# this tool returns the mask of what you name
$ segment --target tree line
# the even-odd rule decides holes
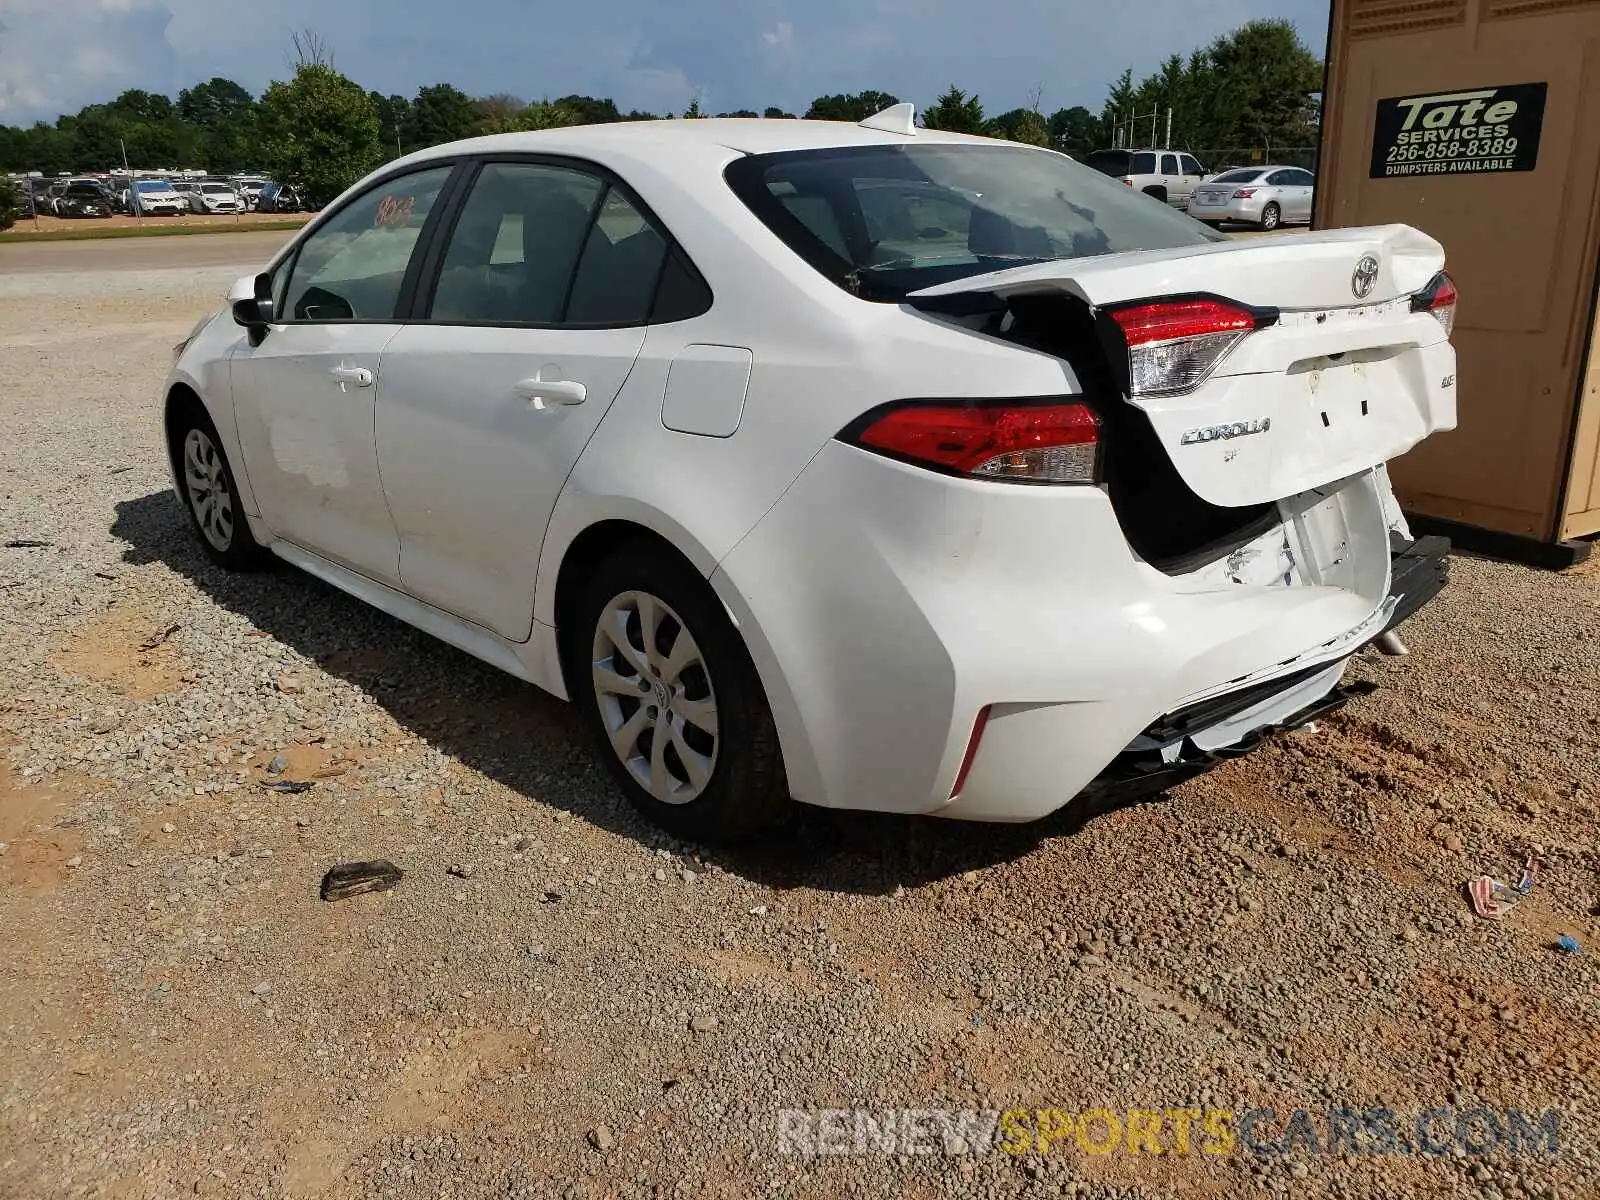
[[[176,98],[137,89],[31,128],[0,126],[0,171],[105,171],[121,166],[174,168],[196,166],[215,172],[264,171],[302,186],[314,201],[324,202],[382,162],[424,147],[473,135],[674,116],[619,109],[612,99],[575,94],[532,101],[507,93],[474,97],[449,82],[424,86],[412,97],[368,91],[338,70],[325,44],[312,32],[294,35],[294,74],[257,97],[234,81],[218,77],[180,91]],[[1150,144],[1149,114],[1158,113],[1154,135],[1164,140],[1170,108],[1173,147],[1183,149],[1309,144],[1314,141],[1323,66],[1287,21],[1258,19],[1183,58],[1175,55],[1138,83],[1127,70],[1113,84],[1099,113],[1078,105],[1046,113],[1040,107],[1043,85],[1033,91],[1029,105],[990,116],[978,96],[953,85],[920,114],[924,127],[1012,139],[1077,155],[1114,144]],[[818,97],[802,115],[776,107],[711,114],[692,101],[681,117],[729,116],[859,121],[899,101],[892,93],[872,90]]]

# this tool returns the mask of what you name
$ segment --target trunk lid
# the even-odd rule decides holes
[[[1408,226],[1392,225],[1235,240],[1192,247],[1056,261],[998,271],[920,290],[910,300],[979,292],[1007,298],[1056,292],[1078,297],[1096,311],[1128,303],[1202,294],[1276,312],[1273,322],[1244,336],[1196,389],[1180,395],[1131,396],[1127,401],[1143,411],[1176,470],[1192,491],[1215,506],[1241,507],[1283,499],[1362,472],[1405,452],[1433,432],[1455,426],[1455,357],[1442,324],[1427,312],[1412,312],[1411,301],[1445,266],[1440,243]]]

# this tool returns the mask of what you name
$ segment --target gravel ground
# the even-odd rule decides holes
[[[194,545],[153,443],[154,400],[174,342],[248,265],[0,276],[0,539],[50,543],[0,555],[0,1172],[0,1196],[742,1197],[1587,1196],[1599,1194],[1600,991],[1596,827],[1600,733],[1600,571],[1555,575],[1461,557],[1449,592],[1407,627],[1410,659],[1360,658],[1352,672],[1383,687],[1334,718],[1143,806],[1020,830],[814,813],[772,844],[713,856],[662,838],[623,808],[563,706],[289,569],[237,578],[210,568]],[[1558,1110],[1556,1155],[1311,1154],[1178,1153],[1168,1124],[1164,1154],[1087,1154],[1071,1136],[1048,1153],[780,1155],[781,1108],[1158,1110],[1189,1108],[1394,1109],[1403,1128],[1429,1107]],[[1512,878],[1532,845],[1548,862],[1530,897],[1501,924],[1469,915],[1461,883],[1480,870]],[[381,856],[406,871],[395,891],[323,904],[317,882],[333,863]],[[272,777],[316,784],[298,795],[267,790]]]

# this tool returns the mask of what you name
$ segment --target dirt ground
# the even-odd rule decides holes
[[[1020,829],[811,813],[780,838],[714,854],[661,837],[622,806],[567,708],[289,569],[230,577],[205,561],[166,482],[155,407],[172,342],[270,251],[249,242],[234,261],[170,262],[223,237],[120,244],[154,255],[111,268],[70,243],[39,246],[23,272],[0,246],[0,726],[0,1197],[917,1197],[1587,1197],[1600,1195],[1600,847],[1600,563],[1559,574],[1458,556],[1448,592],[1405,627],[1410,658],[1358,657],[1350,676],[1380,684],[1373,697],[1149,804]],[[1046,1152],[805,1154],[780,1139],[784,1110],[819,1108],[1148,1112],[1228,1111],[1235,1137],[1219,1154],[1178,1139],[1169,1114],[1157,1142],[1100,1153],[1081,1125]],[[1453,1122],[1473,1109],[1554,1115],[1558,1147],[1470,1149]],[[1481,871],[1511,881],[1534,848],[1545,865],[1527,900],[1497,924],[1470,915],[1462,883]],[[336,862],[389,858],[405,872],[394,891],[325,904],[317,884]],[[1329,1112],[1394,1112],[1402,1134],[1394,1154],[1331,1145]],[[1446,1110],[1439,1154],[1422,1153],[1409,1132],[1429,1109]],[[1250,1109],[1273,1110],[1252,1143],[1238,1131]],[[1312,1141],[1284,1133],[1296,1109],[1315,1123]]]

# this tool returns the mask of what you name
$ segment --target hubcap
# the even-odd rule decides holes
[[[190,503],[202,534],[217,551],[227,551],[231,544],[234,527],[231,493],[227,483],[222,456],[208,434],[198,429],[190,429],[184,443],[184,475]]]
[[[658,801],[676,805],[691,802],[704,791],[716,764],[720,738],[716,701],[709,672],[696,642],[672,608],[648,592],[630,591],[615,596],[602,610],[594,634],[591,659],[593,685],[600,714],[613,749],[634,779]]]

